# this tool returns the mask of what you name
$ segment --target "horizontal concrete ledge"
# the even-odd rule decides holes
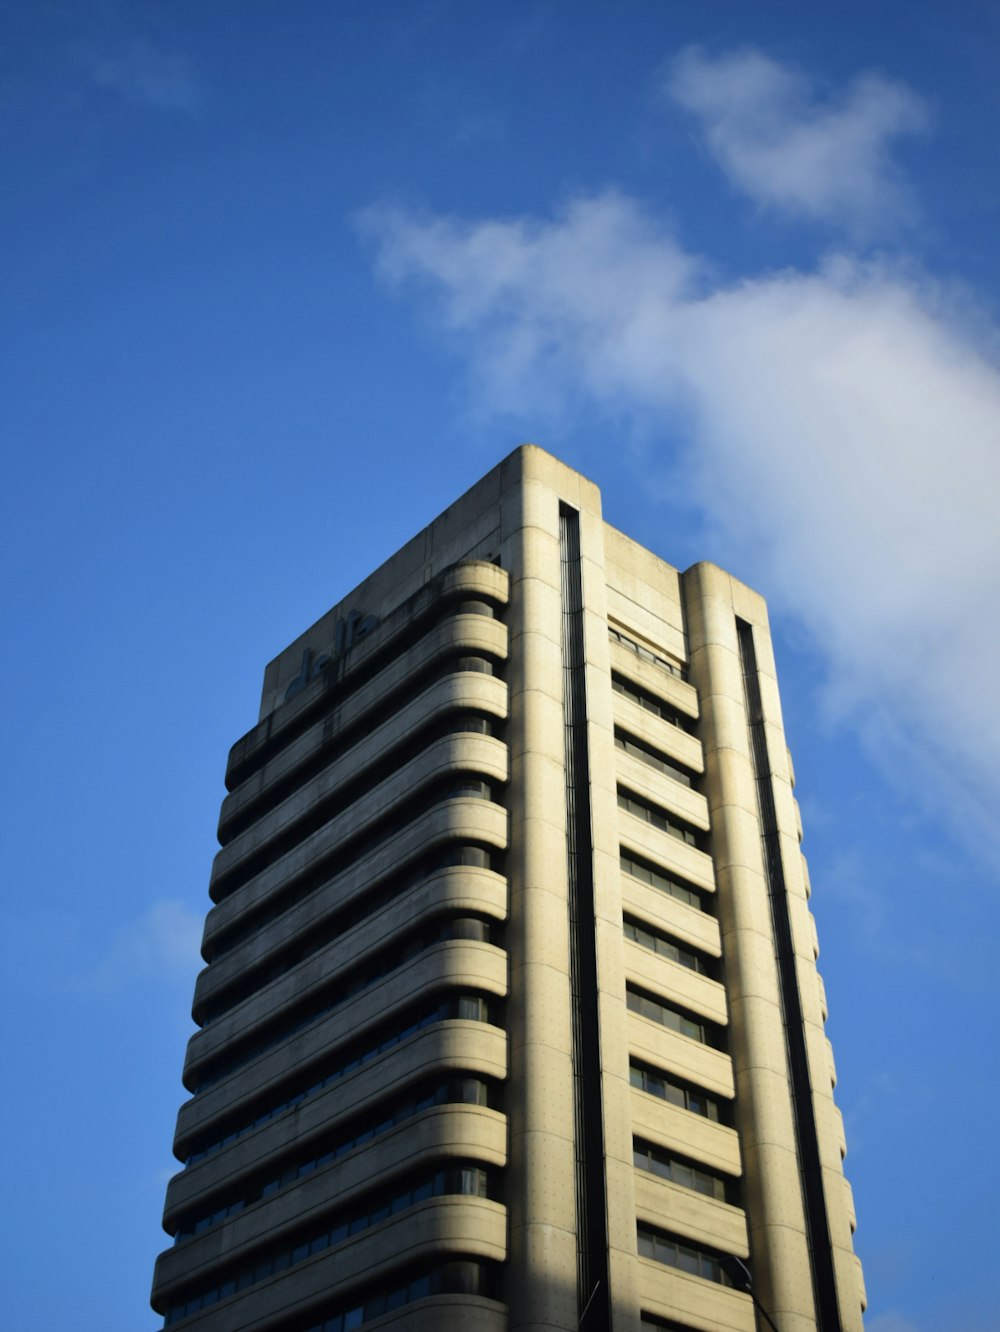
[[[377,1271],[382,1282],[391,1283],[395,1271],[459,1257],[501,1262],[506,1259],[506,1210],[500,1204],[484,1199],[441,1197],[429,1201],[298,1264],[171,1326],[201,1332],[265,1332],[319,1305],[346,1299]],[[157,1312],[165,1311],[163,1299],[156,1299]]]

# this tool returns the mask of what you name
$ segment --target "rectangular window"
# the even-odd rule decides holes
[[[687,669],[680,661],[657,652],[639,642],[635,639],[609,624],[608,630],[610,639],[617,642],[643,659],[657,665],[666,670],[675,677],[683,680],[687,680]]]
[[[665,758],[649,747],[639,743],[626,734],[615,729],[615,743],[616,747],[638,759],[645,764],[668,776],[689,788],[692,786],[692,777],[690,773]]]
[[[704,1043],[708,1040],[706,1025],[689,1017],[679,1010],[661,1001],[628,987],[626,992],[627,1006],[630,1010],[646,1018],[675,1031],[691,1039]]]
[[[731,1285],[719,1261],[720,1255],[693,1245],[669,1235],[640,1226],[637,1232],[638,1251],[640,1255],[709,1281],[724,1285]]]
[[[657,954],[701,974],[710,974],[710,965],[697,953],[676,943],[664,935],[627,917],[623,923],[624,936]]]
[[[620,808],[671,836],[692,846],[703,849],[704,834],[676,816],[626,791],[619,788],[617,799]]]
[[[620,852],[620,866],[623,872],[683,902],[700,910],[704,910],[702,898],[699,893],[679,880],[625,852]]]
[[[699,1088],[668,1076],[664,1073],[633,1062],[630,1066],[630,1081],[632,1086],[669,1103],[716,1122],[721,1122],[720,1103]]]
[[[488,1021],[487,1001],[477,996],[463,996],[459,999],[457,1016],[463,1019],[480,1021],[484,1022]]]
[[[721,1177],[706,1169],[651,1144],[636,1139],[633,1149],[633,1162],[636,1167],[704,1195],[722,1201],[726,1200],[726,1183]]]
[[[693,720],[681,713],[664,701],[643,690],[638,686],[618,675],[612,674],[612,689],[644,710],[689,733],[693,731]]]

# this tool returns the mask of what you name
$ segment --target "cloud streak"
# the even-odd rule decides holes
[[[124,925],[115,938],[104,959],[77,979],[82,989],[109,990],[140,977],[174,981],[189,986],[202,965],[200,950],[203,921],[178,899],[164,898],[153,901],[142,916]]]
[[[970,841],[997,837],[992,820],[999,794],[1000,711],[990,703],[999,647],[1000,558],[994,516],[1000,485],[1000,373],[960,298],[905,267],[833,256],[807,272],[789,271],[721,282],[632,199],[611,193],[575,200],[555,218],[466,221],[376,207],[360,219],[385,283],[414,292],[469,366],[479,409],[504,414],[572,413],[580,408],[655,423],[659,437],[689,440],[681,459],[665,450],[652,463],[673,474],[680,464],[691,494],[747,577],[806,625],[829,665],[827,700],[853,717],[872,752],[931,809],[948,808]]]
[[[867,1321],[868,1332],[919,1332],[917,1326],[909,1318],[892,1311],[886,1311]]]
[[[697,119],[712,155],[734,185],[762,205],[800,217],[842,225],[855,235],[878,234],[913,210],[913,201],[892,166],[889,149],[894,139],[924,129],[928,121],[927,108],[909,89],[876,73],[863,74],[837,99],[821,100],[805,75],[781,65],[757,50],[744,50],[712,58],[695,46],[684,51],[669,65],[663,88],[665,95]]]
[[[202,91],[192,63],[185,55],[161,50],[145,39],[136,38],[116,55],[106,55],[94,60],[90,70],[91,78],[97,86],[114,93],[135,104],[165,111],[195,112],[202,102]]]

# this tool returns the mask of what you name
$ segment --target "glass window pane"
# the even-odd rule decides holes
[[[701,1275],[700,1255],[694,1250],[682,1245],[677,1245],[677,1264],[680,1269],[694,1275]]]

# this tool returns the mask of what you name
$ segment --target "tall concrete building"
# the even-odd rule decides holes
[[[684,1329],[860,1330],[865,1293],[851,1241],[854,1227],[815,932],[764,601],[712,563],[680,572],[603,521],[597,487],[536,447],[513,453],[275,659],[266,669],[259,723],[231,750],[199,979],[174,1150],[184,1166],[168,1186],[164,1224],[176,1243],[158,1259],[152,1302],[170,1327],[208,1332],[341,1332],[359,1327],[423,1332]]]

